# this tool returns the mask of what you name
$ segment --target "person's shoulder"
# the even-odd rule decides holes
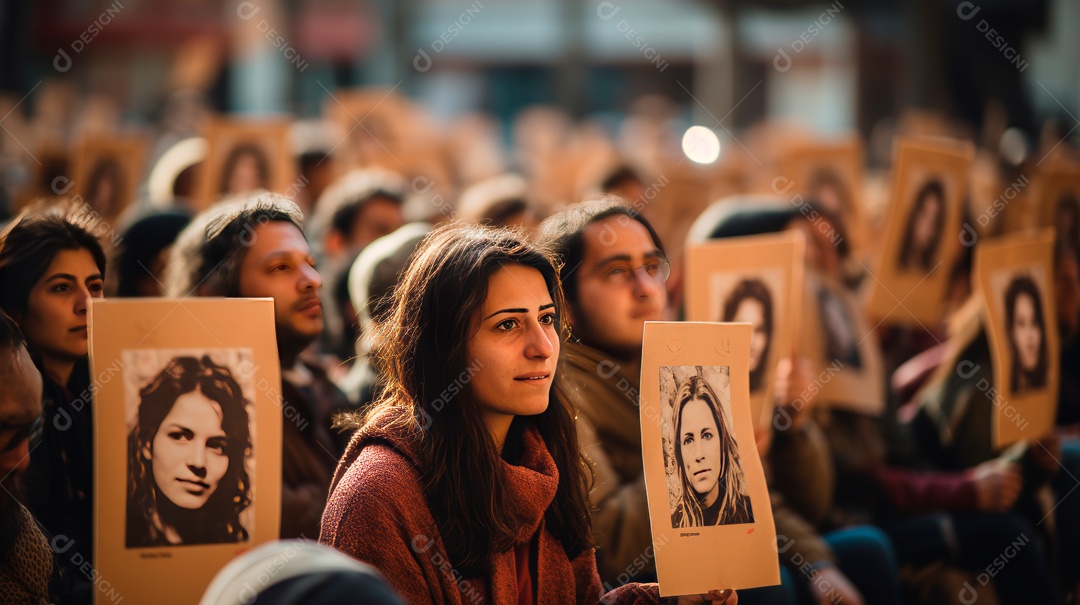
[[[350,492],[371,493],[378,496],[395,495],[395,499],[405,495],[412,496],[421,492],[420,479],[420,471],[410,454],[388,440],[374,439],[359,446],[359,450],[354,456],[337,489],[345,488]]]

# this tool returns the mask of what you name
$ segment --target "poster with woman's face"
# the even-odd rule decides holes
[[[899,143],[894,166],[891,202],[883,245],[875,251],[877,257],[868,302],[870,316],[885,323],[930,326],[938,326],[941,320],[949,281],[960,247],[961,218],[967,194],[968,179],[973,152],[970,145],[948,140],[908,139]]]
[[[697,321],[745,322],[752,325],[749,364],[750,401],[753,415],[759,428],[766,428],[772,420],[775,371],[779,359],[792,353],[792,337],[799,323],[799,306],[789,293],[802,290],[802,272],[805,244],[801,232],[792,231],[766,235],[716,240],[689,246],[687,253],[687,319]]]
[[[662,366],[660,370],[660,400],[669,402],[661,412],[668,430],[664,432],[665,467],[668,471],[668,494],[672,528],[681,528],[753,523],[754,518],[745,477],[740,462],[731,414],[730,366]]]
[[[1033,183],[1035,191],[1035,198],[1042,206],[1034,211],[1041,217],[1040,226],[1053,227],[1057,241],[1066,241],[1076,249],[1080,249],[1080,165],[1070,164],[1056,164],[1045,168],[1037,174],[1037,184]]]
[[[655,557],[661,596],[698,594],[719,588],[747,588],[780,583],[771,506],[754,435],[754,426],[749,404],[749,371],[751,325],[743,323],[645,322],[640,398],[643,458]]]
[[[844,286],[815,272],[807,272],[803,299],[807,314],[799,341],[800,354],[811,361],[815,368],[814,392],[803,394],[815,398],[817,404],[847,409],[868,415],[882,414],[885,404],[883,366],[877,339],[872,326],[868,323],[855,298]]]
[[[217,571],[238,553],[277,537],[280,520],[281,444],[280,379],[272,299],[200,299],[194,300],[140,299],[106,300],[94,300],[89,313],[90,368],[95,390],[95,559],[98,571],[121,594],[135,602],[195,603]]]
[[[76,154],[73,180],[76,192],[91,210],[106,221],[114,223],[124,209],[134,203],[138,186],[144,176],[146,152],[146,141],[140,137],[130,136],[94,136],[83,141]]]
[[[986,305],[988,330],[992,347],[994,384],[975,385],[993,401],[994,442],[997,447],[1005,447],[1022,438],[1037,438],[1052,428],[1056,413],[1059,373],[1059,346],[1052,276],[1054,235],[1050,229],[1028,232],[980,242],[976,250],[977,285]]]
[[[208,145],[207,156],[198,172],[197,199],[197,209],[203,209],[221,199],[262,189],[294,197],[296,189],[304,185],[296,180],[296,168],[291,149],[287,122],[279,120],[260,122],[232,120],[217,120],[210,123],[206,135]]]
[[[253,528],[252,501],[256,441],[254,437],[254,368],[251,349],[214,349],[127,349],[122,351],[127,427],[127,501],[125,543],[128,548],[160,547],[249,542]]]
[[[774,188],[789,197],[796,194],[815,203],[818,209],[839,217],[840,229],[855,249],[861,249],[865,243],[865,213],[861,198],[863,179],[864,154],[860,139],[856,135],[842,139],[795,145],[783,155],[781,167],[782,180],[776,182]]]

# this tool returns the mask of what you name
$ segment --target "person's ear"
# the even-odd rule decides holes
[[[148,461],[152,460],[152,451],[149,443],[144,443],[141,448],[141,453],[143,458]]]

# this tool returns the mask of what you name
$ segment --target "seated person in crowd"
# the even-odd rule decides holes
[[[0,307],[19,325],[33,360],[43,379],[43,419],[41,436],[25,476],[27,506],[49,535],[69,538],[68,551],[79,553],[82,561],[93,561],[93,491],[94,461],[91,384],[88,365],[87,314],[91,298],[100,298],[103,294],[106,259],[99,241],[85,228],[65,217],[60,206],[37,214],[23,213],[0,238]],[[63,557],[51,592],[60,601],[89,602],[92,586],[90,578],[73,564],[71,557]]]
[[[344,396],[318,365],[305,360],[302,352],[317,339],[323,328],[320,289],[322,282],[304,235],[300,211],[294,203],[278,194],[259,192],[217,204],[194,218],[174,244],[166,284],[171,296],[273,297],[274,301],[276,336],[282,376],[283,445],[281,534],[282,538],[316,537],[332,473],[344,446],[344,437],[332,431],[332,416],[349,408]]]

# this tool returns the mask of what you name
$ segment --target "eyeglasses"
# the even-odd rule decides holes
[[[43,424],[43,415],[39,415],[34,421],[18,425],[11,425],[0,423],[0,443],[4,443],[0,448],[0,453],[6,453],[12,451],[24,441],[28,440],[32,443],[36,443],[42,432]]]
[[[616,262],[605,265],[600,271],[600,277],[606,283],[612,285],[629,285],[633,283],[636,276],[640,274],[642,278],[657,284],[664,284],[670,275],[671,268],[668,259],[663,257],[649,259],[643,266],[633,267],[629,262]]]

